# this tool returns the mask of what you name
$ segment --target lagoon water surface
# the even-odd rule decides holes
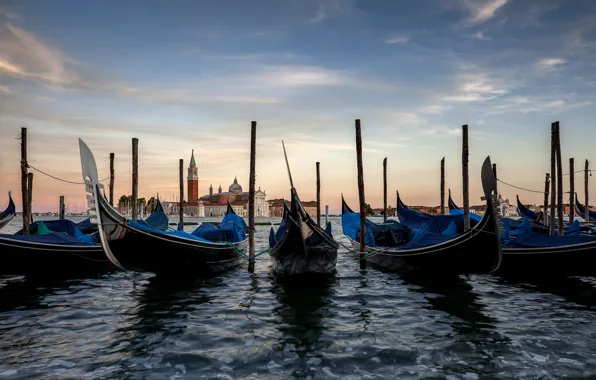
[[[18,281],[0,284],[0,379],[340,379],[427,378],[432,379],[523,378],[594,378],[596,370],[596,279],[587,277],[544,282],[513,281],[494,276],[462,276],[447,282],[405,278],[371,269],[361,274],[357,261],[341,247],[336,276],[319,283],[309,281],[278,283],[269,273],[270,260],[266,254],[260,257],[254,274],[248,274],[245,266],[208,280],[179,282],[164,281],[147,274],[114,271],[100,276],[56,281]],[[257,226],[257,250],[266,249],[269,226]],[[335,237],[344,244],[339,218],[332,218]],[[3,233],[18,230],[18,223],[14,221]]]

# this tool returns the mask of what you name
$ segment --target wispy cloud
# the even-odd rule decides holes
[[[67,66],[76,63],[73,59],[65,55],[58,49],[45,44],[35,35],[9,23],[0,25],[0,73],[14,77],[32,80],[51,87],[59,87],[76,83],[81,79]]]
[[[410,38],[406,36],[401,36],[397,35],[399,36],[393,36],[386,39],[385,42],[387,44],[401,44],[406,43],[410,41]]]
[[[470,15],[466,22],[469,25],[475,25],[479,24],[484,23],[496,16],[497,12],[508,3],[508,0],[463,0],[462,2],[464,7],[469,11]]]
[[[556,58],[553,57],[549,58],[543,58],[537,61],[537,65],[543,68],[548,69],[553,69],[559,66],[569,63],[570,62],[565,59],[561,58]]]
[[[487,29],[482,30],[484,31],[480,31],[474,34],[474,38],[478,39],[479,40],[492,40],[492,38],[488,36],[485,35],[485,33],[489,30]]]
[[[9,94],[12,92],[9,87],[4,85],[0,85],[0,93]]]
[[[315,13],[309,20],[309,22],[314,23],[319,23],[328,19],[341,15],[347,15],[352,14],[354,10],[353,1],[349,0],[319,0],[317,9]]]
[[[451,94],[443,96],[442,100],[450,102],[474,102],[490,100],[503,95],[509,91],[507,84],[502,81],[495,78],[492,78],[490,74],[481,72],[479,73],[459,75],[455,81],[459,84],[455,92]]]

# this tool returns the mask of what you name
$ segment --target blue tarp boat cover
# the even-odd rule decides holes
[[[35,222],[30,225],[30,235],[24,235],[22,229],[13,235],[0,235],[3,237],[23,241],[29,241],[50,244],[73,245],[93,245],[97,244],[97,235],[93,234],[87,235],[82,233],[74,222],[66,220],[56,220]],[[37,235],[38,228],[45,230],[43,235]],[[48,229],[51,233],[46,233]]]
[[[148,226],[154,229],[160,230],[164,231],[168,229],[169,224],[169,220],[163,209],[159,203],[157,209],[150,214],[145,220]]]
[[[226,222],[222,221],[218,226],[208,223],[203,223],[191,233],[195,236],[213,242],[238,242],[244,240],[246,237],[241,223],[234,219],[230,218]]]
[[[426,224],[429,228],[429,232],[433,233],[440,234],[453,222],[455,225],[458,233],[463,232],[464,226],[463,210],[461,214],[449,215],[430,215],[409,208],[401,207],[398,210],[398,215],[400,223],[405,226],[409,227],[412,229],[417,229]],[[482,218],[471,217],[474,214],[470,214],[470,223],[472,227],[476,225]]]
[[[577,236],[554,236],[533,232],[528,232],[519,235],[514,239],[508,241],[503,244],[503,247],[510,248],[537,247],[553,247],[570,245],[594,242],[596,242],[596,236],[583,236],[585,235]]]
[[[482,218],[482,216],[471,212],[468,214],[470,215],[470,219],[472,222],[479,223]],[[460,209],[450,209],[449,212],[451,216],[462,216],[463,218],[464,212],[464,211]]]
[[[387,223],[381,224],[376,224],[368,220],[366,222],[367,229],[366,246],[381,246],[374,238],[375,237],[373,228],[368,228],[374,226],[379,231],[384,231],[382,227],[388,227],[389,231],[394,230],[401,232],[407,231],[406,240],[402,241],[402,244],[392,245],[400,250],[404,250],[420,248],[442,243],[450,240],[458,235],[455,229],[455,223],[451,222],[444,230],[439,233],[434,233],[429,230],[429,224],[423,224],[419,229],[413,230],[392,220]],[[342,224],[343,232],[353,240],[357,241],[356,237],[359,231],[359,214],[351,212],[345,212],[342,216]],[[370,237],[368,231],[372,232]],[[372,238],[373,242],[368,243]]]

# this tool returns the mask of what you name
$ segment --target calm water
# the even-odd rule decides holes
[[[149,275],[117,272],[97,277],[38,283],[23,281],[4,285],[0,290],[0,379],[279,379],[283,378],[330,379],[430,378],[465,379],[488,378],[588,378],[596,375],[596,278],[574,278],[548,283],[517,283],[490,276],[471,276],[440,283],[418,280],[414,281],[373,270],[360,274],[357,263],[342,248],[336,276],[325,283],[278,284],[269,274],[270,259],[264,254],[252,276],[244,267],[210,280],[190,283],[164,283]],[[257,230],[258,250],[266,248],[268,228],[260,225]],[[345,243],[337,218],[332,220],[337,238]]]

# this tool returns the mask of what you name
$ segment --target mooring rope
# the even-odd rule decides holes
[[[510,186],[517,189],[526,191],[536,193],[544,194],[546,192],[542,191],[538,191],[524,188],[513,185],[499,179],[497,179],[497,181],[509,186]]]
[[[232,243],[226,241],[226,245],[230,246],[237,254],[237,255],[241,257],[245,260],[250,262],[251,260],[246,254]],[[260,256],[271,251],[271,249],[269,248],[255,254],[255,261]]]
[[[82,182],[76,182],[63,179],[60,178],[49,174],[28,164],[27,163],[27,167],[32,169],[36,171],[49,177],[62,182],[72,184],[83,185],[86,183]],[[100,182],[106,181],[106,180],[110,179],[110,176],[99,181]]]

